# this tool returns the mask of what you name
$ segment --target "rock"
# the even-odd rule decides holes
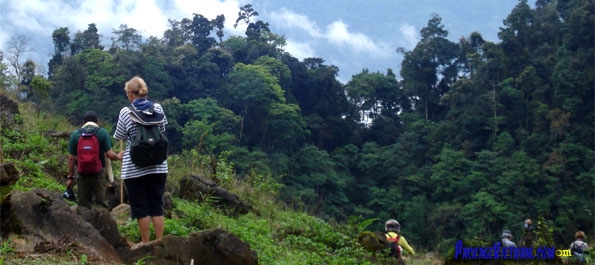
[[[16,168],[13,163],[9,163],[5,164],[1,164],[0,167],[0,203],[4,198],[5,196],[9,194],[12,188],[12,185],[17,182],[19,178],[17,169]]]
[[[90,223],[73,211],[63,199],[60,193],[52,192],[42,189],[35,189],[27,192],[12,191],[2,203],[1,226],[3,238],[5,233],[16,234],[25,241],[22,246],[36,245],[34,249],[21,249],[25,252],[41,251],[56,245],[66,245],[75,242],[77,246],[86,250],[89,254],[101,259],[117,263],[121,263],[118,253],[95,226],[101,226],[105,234],[110,236],[110,240],[117,242],[118,240],[113,233],[118,231],[113,220],[109,221],[103,216],[109,216],[106,212],[97,214],[96,210],[88,210],[96,212],[88,212],[83,215],[93,223]],[[80,208],[76,211],[85,211]]]
[[[173,235],[164,236],[162,240],[154,242],[133,251],[132,255],[125,260],[127,264],[132,264],[140,258],[149,256],[153,257],[148,261],[154,264],[170,265],[179,264],[191,264],[192,259],[195,264],[224,265],[257,265],[258,261],[256,252],[252,251],[249,245],[230,233],[221,229],[217,228],[197,233],[192,233],[189,237],[171,236]]]
[[[120,235],[117,227],[118,223],[127,221],[130,213],[129,204],[121,204],[109,212],[104,209],[90,209],[75,205],[70,207],[58,192],[51,192],[44,189],[35,189],[27,192],[19,191],[12,191],[2,203],[0,216],[1,234],[2,238],[10,237],[13,241],[15,251],[21,253],[46,253],[71,249],[76,249],[86,253],[92,258],[106,261],[111,264],[137,264],[139,260],[143,259],[152,264],[168,265],[189,264],[193,260],[196,264],[225,265],[258,265],[257,253],[250,249],[250,245],[228,232],[219,228],[193,233],[187,237],[168,235],[161,240],[153,242],[138,249],[131,250],[126,239]]]
[[[122,183],[118,181],[114,181],[113,183],[108,183],[108,185],[106,193],[106,198],[108,202],[109,209],[112,209],[118,206],[123,202],[125,205],[128,201],[127,192],[124,183]],[[122,187],[119,186],[122,185]]]
[[[125,204],[120,204],[111,210],[110,214],[117,224],[120,225],[124,224],[128,221],[131,216],[130,215],[130,205],[123,203]]]
[[[0,94],[0,114],[5,114],[3,115],[10,114],[19,114],[18,103],[15,101],[2,94]]]
[[[5,164],[1,164],[0,167],[0,185],[4,186],[8,186],[12,185],[17,182],[19,178],[17,169],[16,168],[13,163],[9,163]]]
[[[381,241],[378,236],[378,235],[372,232],[368,231],[364,231],[360,233],[359,233],[357,239],[358,237],[358,243],[365,249],[370,252],[374,255],[384,249],[386,245],[386,243]]]
[[[212,181],[203,176],[191,175],[186,175],[180,181],[180,188],[179,197],[185,199],[192,201],[196,201],[200,203],[204,202],[210,195],[217,200],[213,204],[218,207],[226,210],[231,214],[245,214],[254,210],[251,206],[240,200],[238,196],[229,192],[218,186]]]

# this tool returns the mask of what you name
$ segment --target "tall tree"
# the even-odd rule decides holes
[[[237,130],[237,126],[240,118],[232,112],[217,105],[217,101],[211,98],[201,99],[193,100],[186,104],[182,105],[184,114],[189,120],[184,125],[183,133],[184,135],[182,144],[185,149],[191,149],[200,146],[203,152],[216,154],[226,150],[231,150],[236,143],[237,139],[232,133]]]
[[[258,65],[247,65],[239,63],[235,66],[233,71],[229,76],[229,82],[226,87],[227,102],[223,102],[224,106],[232,110],[241,117],[239,133],[237,133],[239,141],[245,144],[249,147],[262,147],[263,142],[266,131],[266,118],[274,103],[285,103],[284,92],[279,85],[277,80],[264,66]]]
[[[12,70],[18,81],[22,80],[22,68],[21,61],[25,53],[30,51],[31,49],[29,45],[30,39],[24,35],[15,35],[10,38],[7,44],[8,49],[8,53],[6,57],[10,66],[11,66]]]
[[[409,104],[404,96],[394,73],[389,69],[386,76],[380,73],[370,73],[366,70],[356,75],[346,84],[345,89],[350,101],[358,110],[360,119],[359,121],[363,128],[369,128],[370,137],[366,140],[374,141],[380,144],[385,145],[393,143],[399,134],[400,130],[398,113],[405,109],[409,109]]]
[[[74,55],[88,49],[96,49],[103,50],[104,47],[100,44],[100,36],[97,28],[95,23],[91,23],[85,31],[81,32],[80,31],[76,33],[74,38],[70,46],[71,50],[71,54]]]
[[[3,54],[2,50],[1,52],[0,50],[0,91],[7,91],[11,83],[11,77],[9,73],[8,66],[4,61]]]
[[[136,29],[128,27],[125,23],[119,26],[119,29],[113,29],[112,32],[115,36],[112,40],[112,49],[119,49],[131,51],[138,50],[142,42],[142,35],[138,33]]]
[[[33,95],[32,91],[31,84],[36,73],[35,69],[36,67],[35,63],[31,60],[27,60],[23,65],[22,67],[20,84],[21,86],[21,91],[25,94],[27,98],[31,97]]]
[[[214,28],[217,29],[216,34],[219,39],[219,43],[220,45],[223,41],[224,34],[223,29],[224,27],[225,17],[222,13],[221,15],[218,15],[212,22]]]
[[[492,115],[492,98],[491,91],[486,87],[477,85],[474,81],[467,79],[461,79],[454,83],[451,89],[441,97],[440,105],[447,106],[448,110],[446,117],[449,126],[452,130],[454,135],[448,142],[457,147],[465,149],[469,155],[476,151],[484,148],[491,135],[490,125],[489,122]]]
[[[174,49],[183,45],[188,42],[189,36],[186,36],[184,26],[187,24],[176,20],[168,19],[169,26],[171,27],[164,32],[163,40],[167,47],[173,50]],[[188,21],[186,19],[182,21]]]
[[[259,13],[253,9],[252,4],[246,4],[240,8],[240,10],[238,13],[238,18],[237,18],[235,23],[234,24],[234,29],[235,27],[236,29],[240,22],[242,22],[246,24],[250,24],[252,16],[253,17],[259,16]]]
[[[52,77],[56,69],[63,61],[63,57],[68,55],[67,53],[70,46],[70,41],[69,30],[66,26],[61,28],[57,29],[53,32],[52,37],[54,45],[54,54],[48,63],[48,77]]]
[[[404,53],[404,58],[401,70],[401,75],[403,78],[403,87],[405,92],[414,103],[415,109],[423,115],[426,121],[431,120],[437,120],[441,118],[443,112],[442,108],[439,104],[440,97],[447,92],[450,86],[456,79],[458,72],[456,65],[457,52],[458,46],[447,39],[448,32],[441,23],[441,17],[435,14],[428,22],[427,26],[421,29],[421,40],[413,51],[405,52],[401,47],[398,51]]]
[[[69,48],[70,42],[69,30],[68,27],[62,27],[58,29],[57,29],[53,32],[52,37],[54,45],[54,54],[57,55],[63,55],[67,50]]]
[[[314,142],[319,148],[330,151],[339,146],[345,145],[357,137],[358,133],[357,118],[357,113],[347,98],[343,85],[337,81],[338,67],[324,64],[324,59],[320,58],[305,58],[303,64],[306,68],[306,77],[298,79],[294,78],[297,83],[292,92],[301,109],[311,131]],[[292,69],[292,74],[301,72]]]
[[[521,72],[531,61],[530,54],[531,49],[534,45],[531,34],[532,35],[531,26],[534,22],[534,16],[533,11],[527,3],[527,0],[520,0],[519,2],[504,21],[504,27],[501,27],[498,36],[502,41],[501,45],[502,49],[507,56],[507,65],[508,73],[512,74]]]
[[[193,45],[199,54],[201,55],[203,54],[216,43],[216,40],[210,36],[213,29],[213,23],[203,16],[199,14],[194,14],[190,23],[186,24],[184,29],[189,37]]]

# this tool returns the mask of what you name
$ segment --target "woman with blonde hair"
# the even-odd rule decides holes
[[[136,76],[126,82],[124,90],[131,105],[123,108],[120,111],[114,135],[114,140],[127,140],[127,145],[123,156],[121,177],[124,181],[126,187],[131,210],[131,217],[137,219],[139,229],[142,241],[131,248],[136,249],[150,242],[150,224],[152,221],[156,240],[162,239],[164,227],[164,212],[163,210],[165,186],[168,170],[167,160],[154,165],[142,166],[133,163],[130,153],[131,144],[137,133],[137,122],[133,121],[132,113],[144,113],[156,117],[159,122],[158,125],[161,132],[165,134],[165,125],[168,123],[163,109],[160,104],[154,103],[147,99],[148,92],[148,88],[145,82],[142,78]]]

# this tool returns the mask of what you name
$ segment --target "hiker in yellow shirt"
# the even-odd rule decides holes
[[[385,233],[387,241],[391,242],[390,251],[389,256],[399,259],[401,264],[403,261],[402,249],[406,250],[410,255],[414,255],[415,253],[412,247],[408,243],[406,239],[401,235],[400,230],[400,225],[398,221],[394,219],[391,219],[385,222]]]

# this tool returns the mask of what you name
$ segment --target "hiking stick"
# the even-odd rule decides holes
[[[111,159],[109,159],[106,155],[105,160],[105,169],[107,172],[108,179],[110,183],[110,184],[114,182],[114,178],[112,166]]]
[[[121,172],[120,172],[120,204],[123,204],[123,187],[122,172]],[[121,140],[119,141],[120,145],[120,150],[123,151],[123,140]],[[122,171],[123,162],[122,160],[121,166],[121,170]]]

